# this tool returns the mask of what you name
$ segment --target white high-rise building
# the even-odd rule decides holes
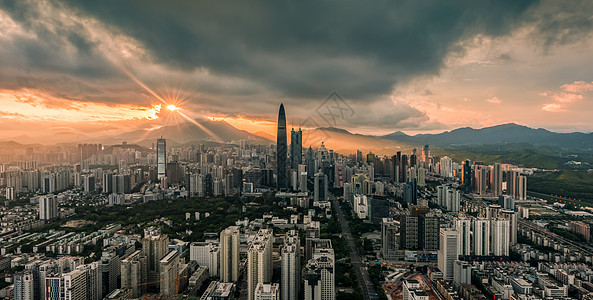
[[[281,287],[280,291],[282,300],[297,300],[298,298],[300,287],[300,278],[301,280],[300,271],[301,267],[300,262],[301,253],[300,252],[300,241],[297,230],[290,230],[287,234],[284,241],[284,245],[281,251]]]
[[[368,217],[368,212],[369,208],[367,196],[358,194],[354,196],[354,211],[359,219],[367,219]]]
[[[200,266],[204,266],[208,267],[208,271],[211,276],[219,276],[219,261],[220,249],[218,245],[210,242],[195,242],[190,244],[190,260],[196,261]]]
[[[253,300],[255,296],[255,290],[259,283],[270,283],[272,278],[273,269],[272,260],[272,248],[273,240],[272,242],[273,235],[272,231],[268,229],[260,229],[250,244],[247,254],[247,272],[248,294],[248,299]]]
[[[475,255],[484,256],[490,254],[490,220],[483,218],[476,218],[473,222],[473,252]]]
[[[448,280],[453,280],[454,261],[458,259],[458,233],[456,229],[450,228],[440,228],[440,244],[438,252],[438,267],[443,274],[443,279]]]
[[[239,254],[240,244],[240,232],[238,226],[231,226],[220,232],[220,278],[222,282],[234,282],[238,281],[239,273],[239,263],[240,258]]]
[[[471,228],[472,220],[462,215],[455,219],[455,221],[456,229],[458,233],[458,243],[457,247],[458,251],[458,255],[471,255]]]
[[[45,195],[39,197],[39,218],[42,220],[49,221],[58,218],[58,201],[56,195]]]
[[[510,253],[510,220],[506,219],[501,219],[498,218],[490,220],[491,254],[495,256],[508,256]]]
[[[14,286],[14,300],[30,300],[34,299],[34,293],[35,285],[34,287],[35,282],[33,272],[26,270],[26,271],[15,274],[13,278]]]

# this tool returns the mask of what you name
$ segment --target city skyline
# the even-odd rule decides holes
[[[295,3],[256,4],[252,6],[193,3],[162,6],[162,2],[149,2],[141,8],[129,3],[108,4],[73,1],[4,1],[0,6],[0,22],[5,29],[0,37],[4,62],[0,70],[1,133],[5,140],[26,136],[51,144],[57,135],[65,138],[110,136],[124,129],[149,131],[191,120],[196,123],[220,120],[252,133],[261,131],[273,135],[275,124],[274,108],[281,102],[292,108],[288,126],[304,127],[331,91],[338,91],[356,114],[336,126],[355,133],[384,134],[400,130],[409,133],[440,132],[466,126],[477,128],[511,122],[560,132],[593,131],[589,116],[592,112],[593,72],[588,66],[593,62],[589,49],[593,43],[591,15],[593,4],[586,1],[572,1],[568,4],[549,1],[474,2],[417,4],[396,4],[384,2],[370,8],[354,2],[342,5]],[[257,16],[257,20],[235,17],[242,14]]]

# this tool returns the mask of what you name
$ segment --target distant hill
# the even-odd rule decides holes
[[[205,119],[203,120],[196,120],[202,127],[196,125],[189,122],[184,122],[177,125],[170,126],[166,126],[152,130],[136,130],[128,132],[112,137],[103,137],[104,143],[119,143],[126,141],[143,145],[149,145],[161,137],[165,137],[169,145],[182,145],[191,142],[208,141],[217,143],[220,142],[224,143],[243,139],[251,141],[253,143],[259,143],[266,144],[271,142],[267,139],[236,128],[224,121],[212,121]]]
[[[399,132],[395,132],[380,137],[390,140],[407,143],[418,144],[428,144],[443,147],[461,145],[477,145],[494,144],[517,143],[526,143],[534,145],[554,146],[564,148],[574,148],[589,149],[593,148],[593,133],[582,133],[578,132],[570,133],[558,133],[543,129],[535,129],[525,126],[511,123],[477,129],[468,127],[460,128],[437,134],[420,134],[412,136]]]

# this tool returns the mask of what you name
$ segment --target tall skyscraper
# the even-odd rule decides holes
[[[290,149],[291,153],[291,167],[292,169],[296,169],[302,162],[302,131],[299,127],[299,130],[295,132],[294,127],[291,131],[291,145]]]
[[[324,201],[328,200],[328,180],[327,175],[319,171],[316,175],[315,173],[314,182],[314,201]]]
[[[287,142],[286,123],[286,119],[285,112],[283,104],[281,104],[279,109],[277,131],[277,149],[276,147],[277,155],[277,186],[280,190],[287,187]]]
[[[438,267],[443,274],[443,279],[448,280],[453,280],[454,261],[458,259],[458,241],[458,233],[456,229],[450,228],[440,228],[440,244],[437,257],[438,261]]]
[[[461,180],[462,190],[466,193],[470,193],[471,191],[472,182],[471,180],[472,176],[471,161],[469,160],[464,160],[463,162],[462,160]]]
[[[502,194],[503,171],[502,165],[499,163],[495,163],[493,166],[491,174],[491,191],[494,196],[498,196]]]
[[[255,291],[258,284],[270,283],[272,279],[273,268],[272,259],[272,249],[273,239],[272,231],[268,229],[260,229],[253,241],[252,241],[248,250],[247,272],[248,294],[248,299],[251,300],[255,299]]]
[[[240,234],[238,226],[231,226],[220,232],[220,278],[222,282],[234,282],[238,281],[239,273],[239,262],[240,258],[239,254],[240,240],[239,236]]]
[[[166,178],[166,162],[167,158],[166,149],[166,140],[162,138],[161,139],[157,139],[157,176],[158,180],[162,180]]]
[[[298,234],[298,231],[293,229],[287,233],[284,241],[284,245],[281,251],[281,287],[280,291],[282,300],[297,300],[298,298],[300,287],[300,271],[301,267],[300,262],[300,242]]]

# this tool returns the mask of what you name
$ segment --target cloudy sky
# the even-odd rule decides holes
[[[593,35],[593,1],[533,1],[529,0],[487,1],[409,1],[378,0],[370,4],[360,1],[160,1],[2,0],[0,6],[0,131],[4,139],[25,135],[38,136],[59,133],[86,136],[103,136],[136,129],[150,129],[191,118],[201,121],[224,120],[242,129],[272,133],[279,102],[285,103],[289,124],[296,126],[337,126],[361,133],[382,134],[399,130],[410,133],[443,131],[463,126],[480,127],[511,122],[558,131],[593,131]],[[336,105],[324,100],[335,90],[350,110],[338,118],[329,119],[321,115]],[[180,109],[172,112],[165,107],[176,104]]]

